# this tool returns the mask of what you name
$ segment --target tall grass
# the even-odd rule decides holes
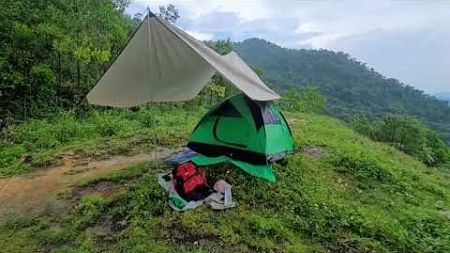
[[[193,110],[187,110],[185,106],[179,105],[163,105],[142,106],[136,110],[118,109],[111,110],[99,109],[89,111],[81,119],[72,111],[59,113],[43,120],[32,120],[22,124],[10,126],[2,131],[0,142],[0,176],[19,174],[38,168],[59,165],[61,153],[71,151],[80,156],[93,159],[98,159],[109,155],[128,154],[135,152],[146,151],[156,144],[167,146],[174,146],[183,144],[195,124],[206,110],[201,107],[197,107]]]

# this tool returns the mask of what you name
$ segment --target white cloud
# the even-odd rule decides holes
[[[135,6],[139,6],[145,9],[148,5],[153,10],[157,10],[159,5],[163,5],[171,3],[184,10],[189,14],[191,18],[195,18],[215,12],[230,12],[237,13],[239,17],[245,20],[255,20],[267,17],[271,14],[270,9],[267,8],[267,4],[271,1],[250,1],[246,0],[220,1],[208,1],[176,0],[172,1],[168,0],[152,1],[154,0],[135,0],[131,2]]]
[[[322,48],[345,51],[386,74],[406,81],[410,84],[430,92],[450,89],[449,63],[441,59],[450,59],[450,1],[332,1],[258,1],[254,0],[212,1],[195,1],[191,0],[175,1],[166,0],[160,1],[134,0],[128,11],[133,16],[133,12],[144,11],[147,6],[156,11],[159,5],[172,3],[179,8],[181,17],[177,24],[199,39],[208,39],[230,38],[237,41],[253,37],[263,38],[283,46],[297,48]]]
[[[189,30],[185,30],[187,33],[199,40],[203,41],[212,40],[214,37],[215,36],[211,33],[205,33],[194,31]]]

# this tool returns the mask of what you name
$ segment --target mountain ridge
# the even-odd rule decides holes
[[[338,52],[322,49],[317,50],[284,48],[266,40],[253,38],[236,43],[236,51],[247,63],[262,70],[264,80],[280,92],[292,88],[305,88],[309,86],[315,86],[327,97],[328,103],[327,112],[342,119],[348,119],[358,114],[363,114],[372,119],[376,119],[388,114],[408,114],[421,119],[444,136],[450,142],[450,108],[445,101],[442,101],[396,79],[385,77],[372,68],[343,52]]]

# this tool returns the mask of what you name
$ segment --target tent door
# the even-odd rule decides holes
[[[249,139],[250,133],[251,128],[249,122],[245,118],[235,117],[220,117],[220,116],[216,118],[213,130],[213,134],[215,139],[220,142],[226,144],[236,146],[243,148],[246,148]]]

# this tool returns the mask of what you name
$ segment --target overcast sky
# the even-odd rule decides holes
[[[386,76],[396,78],[405,83],[432,94],[444,91],[450,91],[450,1],[341,1],[337,2],[280,0],[274,1],[243,0],[213,1],[204,0],[198,1],[156,1],[134,0],[127,11],[132,17],[136,13],[145,11],[147,6],[156,13],[159,5],[171,3],[178,7],[181,17],[176,23],[190,34],[201,40],[229,39],[238,41],[254,37],[266,39],[284,47],[295,48],[324,48],[336,51],[344,51]]]

